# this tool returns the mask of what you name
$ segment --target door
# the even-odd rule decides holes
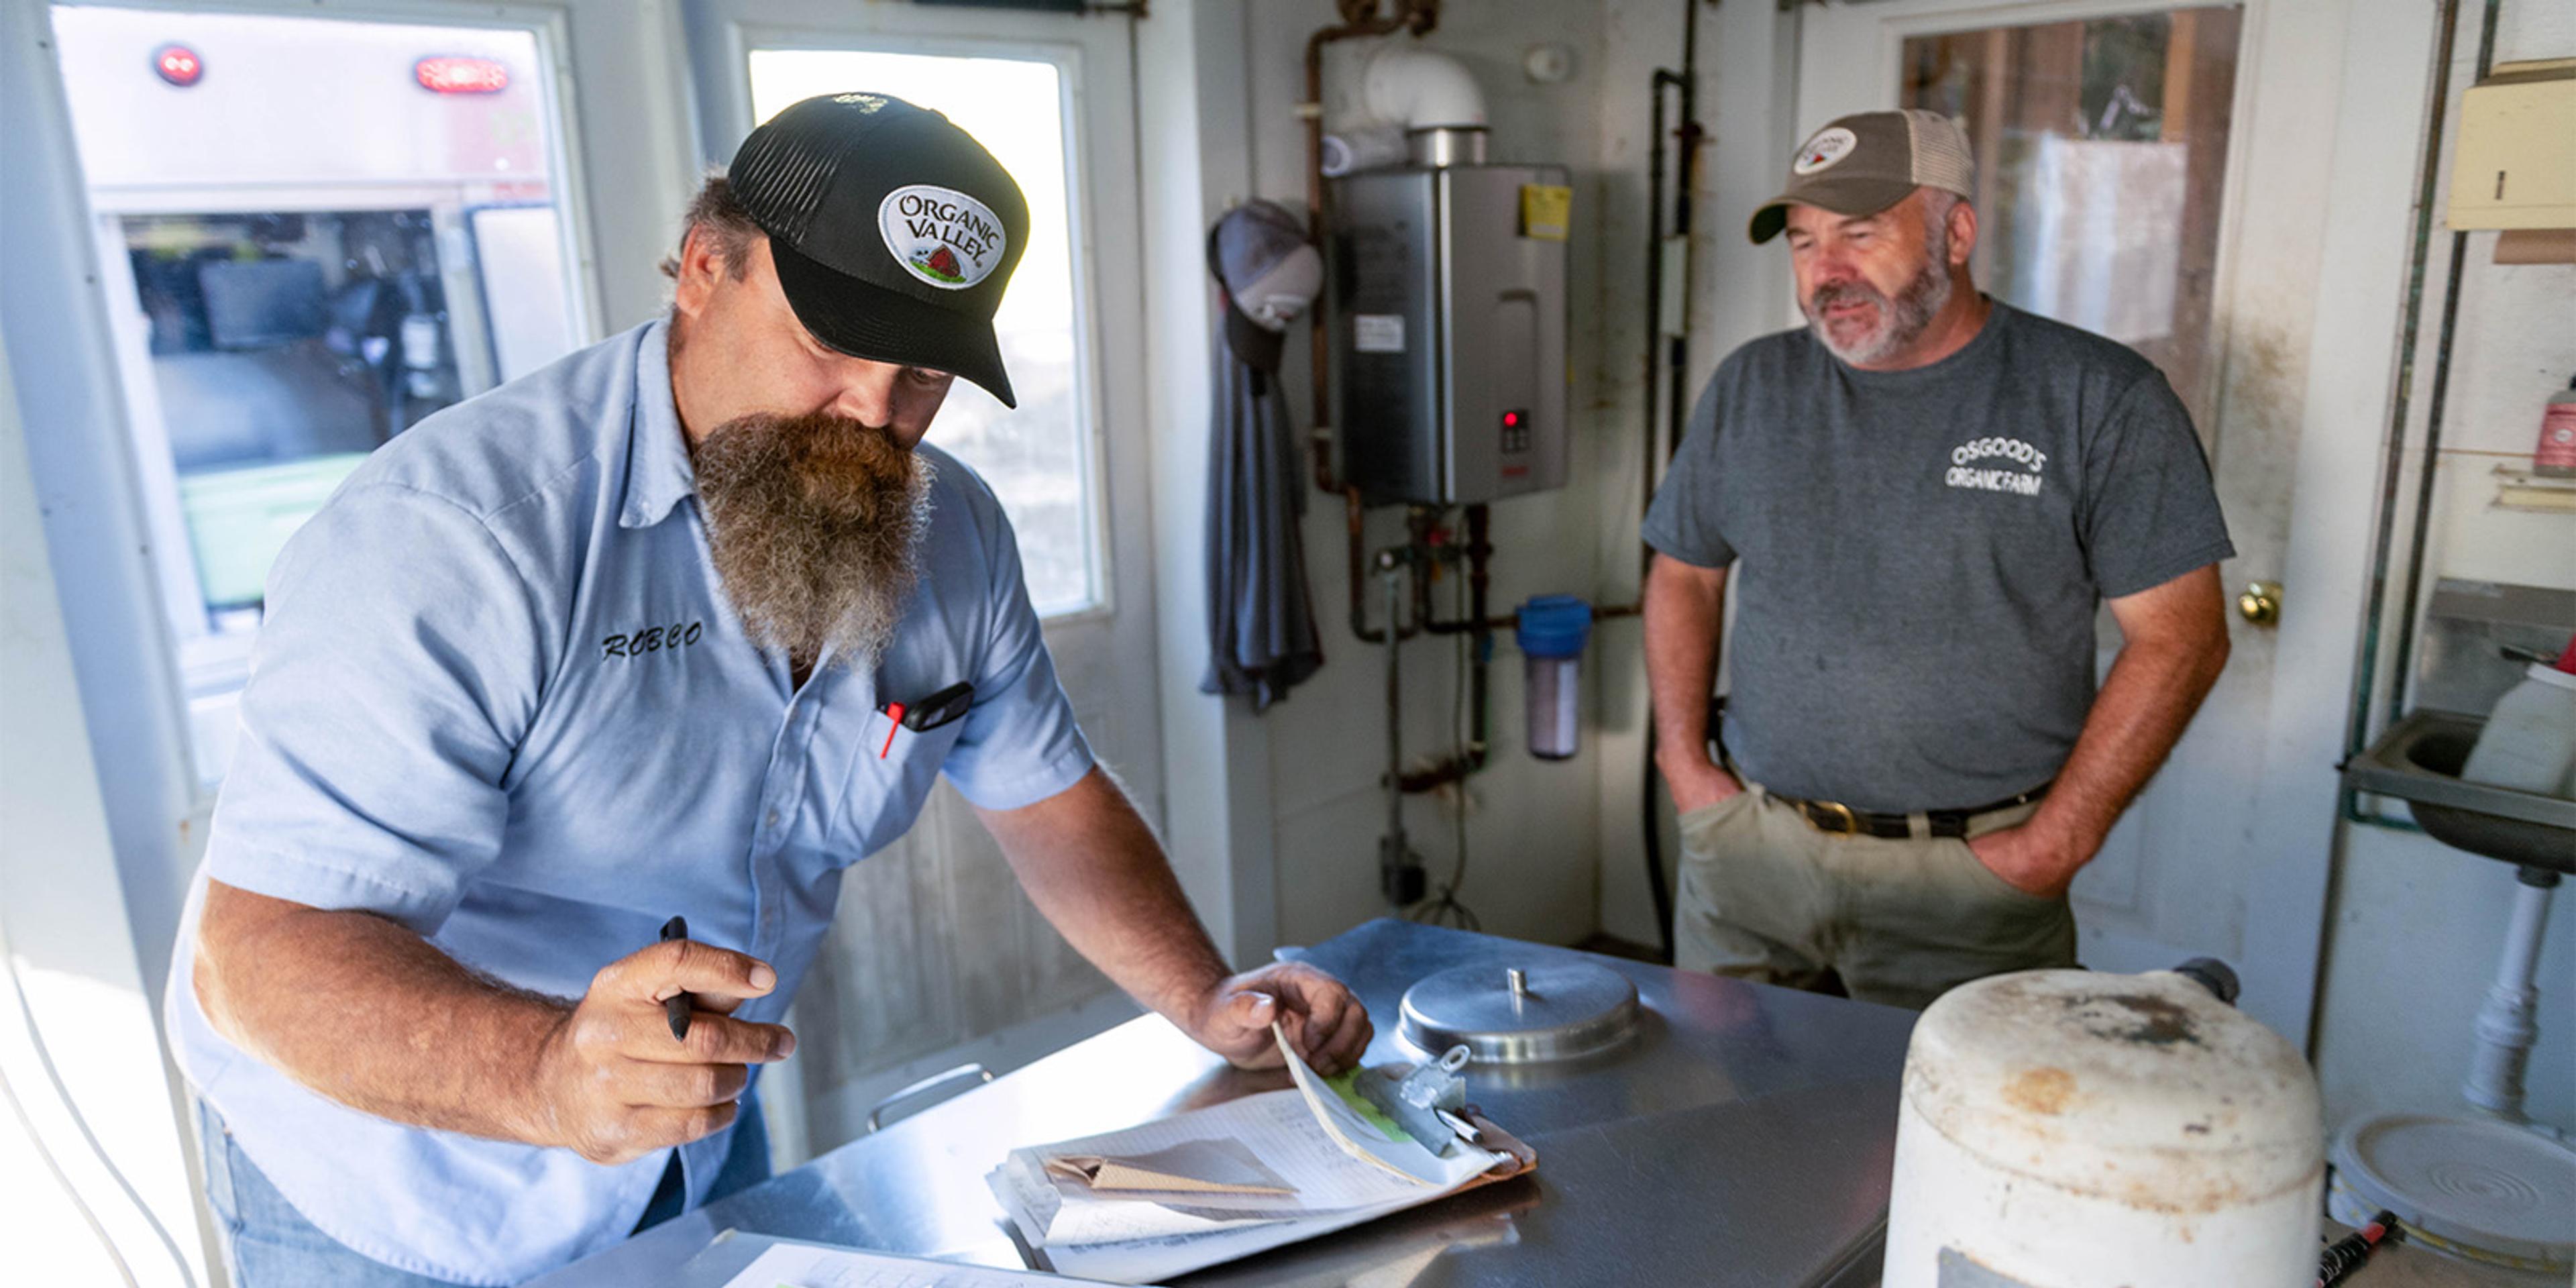
[[[2229,667],[2172,756],[2073,887],[2084,961],[2099,970],[2156,970],[2197,954],[2222,957],[2245,977],[2244,1008],[2298,1041],[2307,1035],[2332,838],[2333,801],[2273,798],[2298,777],[2268,773],[2275,636],[2232,608],[2245,583],[2279,579],[2289,536],[2289,503],[2314,315],[2320,192],[2325,191],[2346,17],[2330,0],[2260,0],[2208,6],[2095,0],[1996,5],[1989,0],[1882,0],[1804,10],[1794,138],[1847,111],[1921,106],[1963,119],[1976,151],[1981,238],[1973,267],[1980,286],[2007,302],[2128,342],[2163,368],[2199,426],[2239,556],[2225,565],[2234,651]],[[2107,668],[2119,636],[2105,611],[2100,661]],[[2265,815],[2307,820],[2287,829]]]
[[[931,429],[931,438],[989,481],[1009,514],[1060,677],[1099,758],[1118,774],[1149,819],[1161,818],[1161,767],[1146,489],[1142,355],[1132,338],[1144,333],[1129,18],[805,0],[704,0],[688,12],[708,160],[721,166],[755,123],[805,96],[863,89],[890,93],[943,112],[990,149],[1020,184],[1031,208],[1031,241],[995,322],[1021,405],[1014,411],[960,381]],[[1007,1067],[1133,1012],[1033,909],[964,800],[944,785],[909,837],[849,871],[831,943],[819,958],[797,1008],[805,1029],[801,1069],[811,1145],[817,1152],[854,1134],[876,1096],[969,1057]]]

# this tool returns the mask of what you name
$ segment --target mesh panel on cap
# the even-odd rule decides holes
[[[821,206],[822,195],[834,179],[841,159],[838,153],[810,148],[810,139],[777,129],[753,137],[729,169],[729,186],[763,230],[792,242],[802,241]]]
[[[1948,117],[1921,109],[1905,109],[1902,113],[1908,129],[1914,183],[1974,198],[1974,163],[1964,130]]]

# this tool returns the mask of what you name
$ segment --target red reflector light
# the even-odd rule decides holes
[[[417,61],[414,68],[415,79],[424,89],[443,94],[487,94],[500,92],[509,85],[509,75],[506,65],[495,59],[459,56],[429,56]]]
[[[192,86],[200,80],[204,70],[202,61],[197,53],[186,46],[174,43],[162,46],[153,53],[153,64],[156,74],[169,85],[183,88]]]

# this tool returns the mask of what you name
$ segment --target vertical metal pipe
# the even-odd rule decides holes
[[[1670,73],[1658,68],[1650,85],[1651,109],[1647,257],[1646,329],[1642,364],[1643,412],[1641,525],[1653,500],[1660,453],[1657,364],[1661,340],[1661,297],[1663,270],[1664,92]],[[1643,731],[1640,798],[1644,863],[1664,961],[1674,957],[1671,897],[1665,881],[1654,743],[1657,736],[1651,700]],[[1637,600],[1642,620],[1647,582],[1654,552],[1640,537]],[[1696,0],[1683,0],[1686,10]]]
[[[2453,232],[2432,383],[2427,406],[2427,425],[2417,488],[2405,592],[2401,603],[2389,707],[2390,722],[2402,717],[2407,678],[2411,662],[2437,468],[2468,236],[2467,232]],[[2501,0],[2485,0],[2473,84],[2486,78],[2491,70]]]
[[[1687,415],[1687,326],[1669,338],[1663,332],[1665,134],[1665,90],[1679,90],[1679,158],[1673,214],[1675,232],[1687,239],[1691,228],[1691,164],[1701,132],[1696,116],[1696,61],[1699,0],[1682,0],[1685,20],[1682,71],[1657,69],[1650,82],[1649,182],[1646,323],[1642,369],[1644,436],[1641,469],[1641,521],[1655,494],[1658,468],[1676,451]],[[1663,866],[1654,746],[1657,733],[1650,708],[1643,730],[1640,803],[1644,858],[1663,960],[1674,958],[1671,896]],[[1638,601],[1641,613],[1654,551],[1640,541]],[[1669,389],[1658,378],[1658,357],[1668,368]]]
[[[1646,501],[1651,501],[1660,424],[1657,370],[1661,338],[1663,254],[1663,208],[1665,177],[1665,89],[1668,73],[1658,68],[1650,84],[1649,179],[1648,222],[1646,231],[1647,263],[1645,301],[1645,333],[1642,367],[1645,461],[1642,467],[1647,482]]]
[[[1493,644],[1489,608],[1491,540],[1489,506],[1481,503],[1467,507],[1471,668],[1470,677],[1471,723],[1469,741],[1462,758],[1460,778],[1484,766],[1490,744],[1489,707],[1489,674]]]
[[[2349,700],[2345,756],[2357,755],[2367,745],[2376,679],[2406,442],[2406,430],[2424,301],[2425,279],[2440,183],[2442,147],[2461,0],[2442,0],[2437,25],[2432,84],[2420,150],[2421,158],[2415,201],[2415,225],[2408,263],[2395,376],[2386,431],[2377,527],[2354,689]],[[2343,792],[2346,817],[2365,822],[2353,792]],[[2403,698],[2402,672],[2393,688]]]
[[[1681,239],[1686,267],[1693,221],[1692,181],[1702,130],[1696,114],[1696,54],[1700,0],[1684,0],[1685,24],[1683,69],[1675,79],[1679,94],[1671,235]],[[1665,443],[1666,460],[1678,450],[1689,410],[1687,383],[1689,319],[1686,272],[1681,324],[1668,338],[1667,375],[1670,387],[1665,410],[1668,428]]]
[[[1403,757],[1402,752],[1400,654],[1402,641],[1394,626],[1399,617],[1400,581],[1404,564],[1388,552],[1380,554],[1380,574],[1383,584],[1388,626],[1384,633],[1386,682],[1387,764],[1385,783],[1387,819],[1386,832],[1381,841],[1381,885],[1391,904],[1402,906],[1396,872],[1407,862],[1409,848],[1403,825]]]

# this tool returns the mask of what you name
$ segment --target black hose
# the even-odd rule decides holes
[[[1662,280],[1664,268],[1665,89],[1676,88],[1680,94],[1680,164],[1673,207],[1674,229],[1686,238],[1691,227],[1690,164],[1702,131],[1696,117],[1696,61],[1699,0],[1683,0],[1685,23],[1682,71],[1658,69],[1651,79],[1646,332],[1643,372],[1643,505],[1651,504],[1657,477],[1659,432],[1668,422],[1670,430],[1663,460],[1678,448],[1687,410],[1687,332],[1669,337],[1669,350],[1658,354],[1667,339],[1662,333]],[[1654,750],[1656,734],[1650,703],[1642,751],[1640,808],[1647,879],[1656,919],[1662,962],[1675,960],[1673,897],[1664,872]],[[1658,420],[1658,360],[1667,365],[1670,385],[1664,410],[1669,420]],[[1639,600],[1642,615],[1646,574],[1653,552],[1641,544]]]

